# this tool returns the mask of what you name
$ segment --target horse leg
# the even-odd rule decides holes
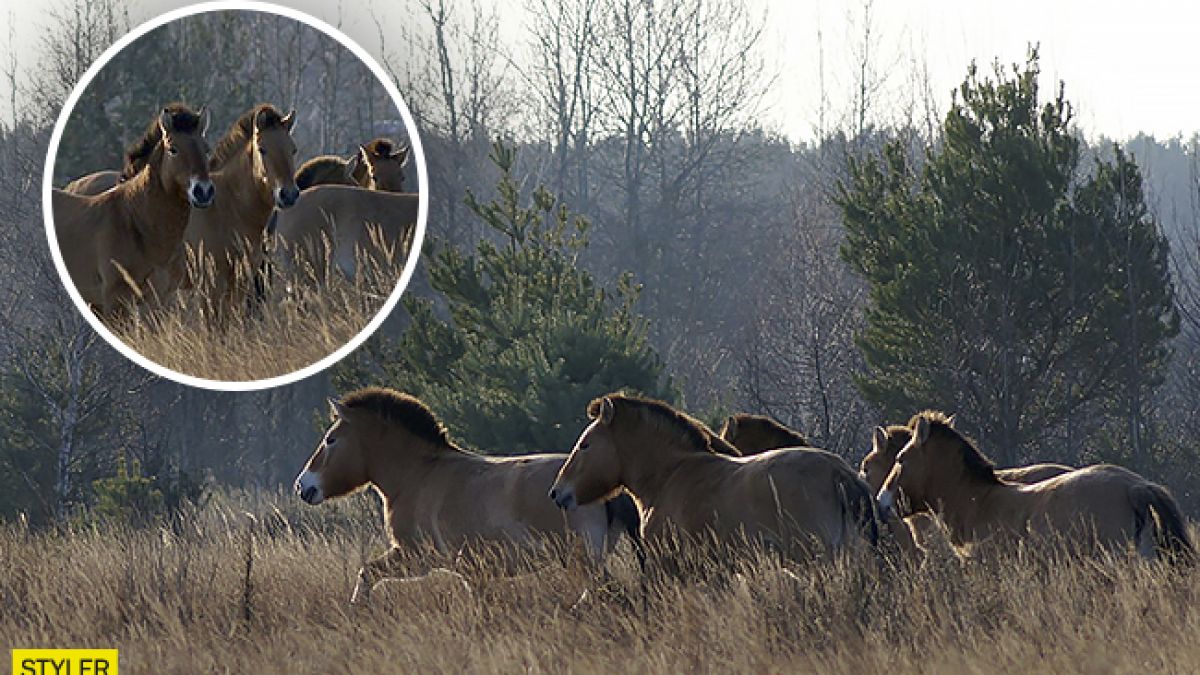
[[[403,556],[400,547],[392,546],[388,552],[370,561],[360,569],[355,587],[350,600],[351,604],[365,604],[369,599],[370,593],[374,586],[381,581],[388,578],[397,578],[396,570]]]
[[[128,303],[132,294],[125,277],[111,263],[101,275],[102,293],[102,310],[103,318],[108,321],[121,320],[129,308]]]

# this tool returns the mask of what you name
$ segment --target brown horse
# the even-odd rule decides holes
[[[744,537],[775,549],[790,558],[805,557],[817,552],[837,553],[863,533],[874,544],[877,526],[868,488],[845,462],[836,456],[819,450],[775,450],[750,457],[734,457],[737,451],[699,422],[661,402],[619,394],[612,394],[592,401],[587,411],[593,421],[582,433],[549,494],[556,504],[569,511],[627,489],[642,508],[644,537],[658,541],[670,533],[693,539],[714,536],[718,542],[735,542]]]
[[[780,448],[798,448],[811,447],[808,439],[801,433],[767,416],[742,413],[728,417],[720,432],[721,437],[736,448],[744,456],[749,456]],[[903,553],[911,555],[921,552],[913,540],[913,532],[909,524],[894,516],[883,520]],[[879,490],[868,482],[870,494],[875,495]]]
[[[169,261],[180,245],[192,206],[201,211],[214,203],[216,190],[209,176],[205,145],[202,138],[207,126],[207,116],[178,103],[165,107],[140,140],[127,153],[123,182],[98,195],[79,195],[55,189],[51,197],[57,240],[67,270],[82,298],[103,316],[111,317],[128,303],[144,295],[149,276]]]
[[[880,509],[886,513],[896,508],[900,493],[913,509],[933,510],[941,516],[956,547],[985,540],[1002,545],[1027,536],[1057,535],[1085,550],[1119,550],[1131,544],[1147,559],[1163,552],[1191,559],[1194,553],[1182,516],[1175,501],[1165,489],[1124,468],[1112,465],[1096,465],[1064,473],[1029,486],[1001,481],[990,462],[971,441],[953,428],[950,418],[936,411],[925,411],[913,418],[910,441],[902,448],[879,494]]]
[[[348,278],[353,280],[357,274],[360,255],[380,256],[383,260],[402,262],[406,260],[415,236],[419,207],[419,195],[412,193],[391,193],[341,185],[318,185],[305,191],[303,201],[295,208],[279,213],[274,223],[277,261],[282,269],[290,275],[298,267],[312,271],[319,281],[324,278],[327,262]]]
[[[297,185],[302,191],[319,184],[355,185],[363,188],[394,192],[403,192],[404,178],[404,169],[409,157],[409,146],[398,146],[389,139],[379,137],[365,145],[360,145],[357,153],[348,160],[334,155],[322,155],[308,160],[297,170],[295,178]]]
[[[365,145],[360,145],[354,175],[355,180],[360,186],[368,189],[392,192],[404,192],[405,170],[411,150],[407,145],[400,146],[386,138],[377,138]]]
[[[194,285],[195,279],[188,279],[186,267],[189,258],[200,263],[203,271],[198,277],[217,311],[234,306],[248,297],[255,272],[263,262],[267,221],[275,207],[286,209],[296,204],[301,194],[294,181],[294,156],[297,148],[291,136],[294,127],[295,111],[284,115],[271,104],[260,104],[242,114],[215,148],[210,164],[215,184],[224,196],[214,209],[193,212],[185,234],[186,254],[179,257],[166,284],[167,289]]]
[[[724,440],[736,447],[743,456],[758,454],[768,450],[783,448],[810,447],[810,443],[804,435],[767,416],[742,413],[728,417],[721,428],[720,435]]]
[[[65,186],[63,190],[70,193],[81,195],[95,195],[105,192],[118,184],[122,179],[122,172],[113,170],[104,170],[83,176],[72,181]]]
[[[860,474],[869,486],[873,494],[878,494],[885,480],[895,464],[896,457],[911,438],[910,427],[902,425],[878,426],[873,432],[872,449],[862,460]],[[1052,463],[1040,463],[1026,466],[995,470],[996,475],[1002,480],[1013,483],[1032,484],[1074,470],[1071,466]],[[933,516],[925,509],[909,510],[904,520],[910,529],[917,546],[928,551],[941,536],[941,528]],[[946,417],[946,423],[953,426],[954,416]],[[909,422],[915,423],[915,418]]]
[[[458,448],[430,409],[414,397],[388,389],[370,387],[330,401],[334,420],[294,484],[297,493],[306,503],[315,504],[371,486],[381,497],[391,550],[362,568],[353,601],[362,600],[377,581],[393,575],[395,563],[403,557],[402,547],[430,544],[443,554],[453,555],[472,543],[501,544],[519,549],[536,545],[541,537],[572,532],[582,537],[596,561],[614,545],[621,531],[633,535],[635,547],[640,547],[635,523],[623,521],[621,506],[598,502],[565,517],[544,497],[565,459],[565,454],[546,454],[506,457],[487,457]]]

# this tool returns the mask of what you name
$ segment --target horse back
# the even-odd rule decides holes
[[[1072,467],[1053,463],[1042,463],[996,470],[996,476],[1007,482],[1026,484],[1036,483],[1076,470]]]
[[[415,507],[422,532],[437,532],[434,541],[442,540],[449,547],[471,539],[525,544],[536,537],[565,534],[569,526],[575,529],[597,529],[602,537],[608,525],[603,503],[580,506],[567,518],[547,495],[565,459],[566,455],[528,455],[530,456],[477,458],[452,464],[421,479],[421,501]]]
[[[105,170],[83,176],[72,181],[63,188],[65,192],[87,196],[100,194],[117,185],[121,180],[121,173],[113,170]]]
[[[1125,540],[1133,530],[1137,520],[1132,495],[1135,488],[1149,483],[1143,477],[1125,468],[1107,464],[1100,464],[1069,471],[1030,485],[1018,486],[1018,491],[1032,498],[1030,513],[1031,526],[1039,530],[1044,524],[1058,531],[1068,531],[1082,524],[1094,530],[1101,540]]]
[[[838,483],[844,477],[857,478],[842,459],[825,451],[801,449],[776,449],[747,457],[734,458],[714,455],[696,459],[696,466],[679,471],[655,504],[652,520],[674,522],[682,531],[698,532],[710,527],[719,536],[729,536],[739,532],[755,537],[763,537],[786,550],[813,537],[827,547],[836,546],[845,535],[846,516]],[[655,529],[648,518],[647,533]]]

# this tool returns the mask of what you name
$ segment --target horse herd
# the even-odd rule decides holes
[[[1052,463],[997,471],[972,440],[956,430],[953,418],[932,410],[916,414],[907,424],[875,428],[871,450],[857,472],[841,457],[812,447],[802,435],[762,415],[734,415],[717,434],[700,421],[660,401],[615,392],[592,401],[586,410],[590,421],[569,453],[499,457],[479,455],[457,446],[435,414],[416,397],[389,389],[372,387],[330,400],[332,422],[294,484],[297,495],[311,505],[370,486],[380,494],[391,549],[361,569],[351,602],[365,601],[374,585],[397,575],[407,548],[431,544],[441,555],[460,555],[475,543],[497,544],[512,551],[534,546],[546,535],[574,534],[585,542],[593,560],[600,563],[622,535],[629,537],[644,565],[646,550],[675,539],[762,546],[792,561],[832,556],[855,546],[876,547],[883,523],[903,555],[923,556],[939,520],[959,551],[999,550],[1049,536],[1083,555],[1132,549],[1145,557],[1189,562],[1195,555],[1180,509],[1165,489],[1120,466],[1098,465],[1076,469]]]
[[[83,300],[103,318],[111,319],[149,301],[162,302],[181,291],[204,291],[216,312],[262,295],[262,277],[270,262],[291,271],[300,263],[313,269],[318,280],[331,264],[351,278],[356,274],[356,261],[363,252],[383,247],[390,258],[403,260],[411,246],[417,219],[419,196],[402,190],[409,149],[382,137],[360,146],[352,159],[321,155],[296,168],[297,147],[292,137],[297,117],[295,111],[284,114],[272,104],[259,104],[240,115],[210,153],[205,137],[211,115],[176,102],[161,109],[138,140],[125,151],[122,169],[92,173],[52,192],[52,205],[57,242],[68,274]]]

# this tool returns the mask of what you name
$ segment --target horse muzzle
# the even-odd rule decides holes
[[[277,188],[275,191],[275,200],[276,206],[282,209],[290,208],[300,199],[300,190],[296,185]]]
[[[560,488],[556,486],[551,488],[549,495],[550,499],[554,501],[559,508],[570,511],[575,509],[578,505],[573,491],[568,488]]]
[[[882,489],[877,496],[878,507],[880,512],[880,516],[884,518],[889,518],[893,516],[895,512],[896,504],[895,492],[891,489]]]
[[[316,475],[306,470],[295,480],[294,489],[297,495],[305,502],[311,505],[317,505],[323,501],[323,493],[321,489]]]
[[[202,209],[211,206],[215,199],[215,187],[211,180],[199,181],[192,179],[188,193],[189,201],[193,207]]]

